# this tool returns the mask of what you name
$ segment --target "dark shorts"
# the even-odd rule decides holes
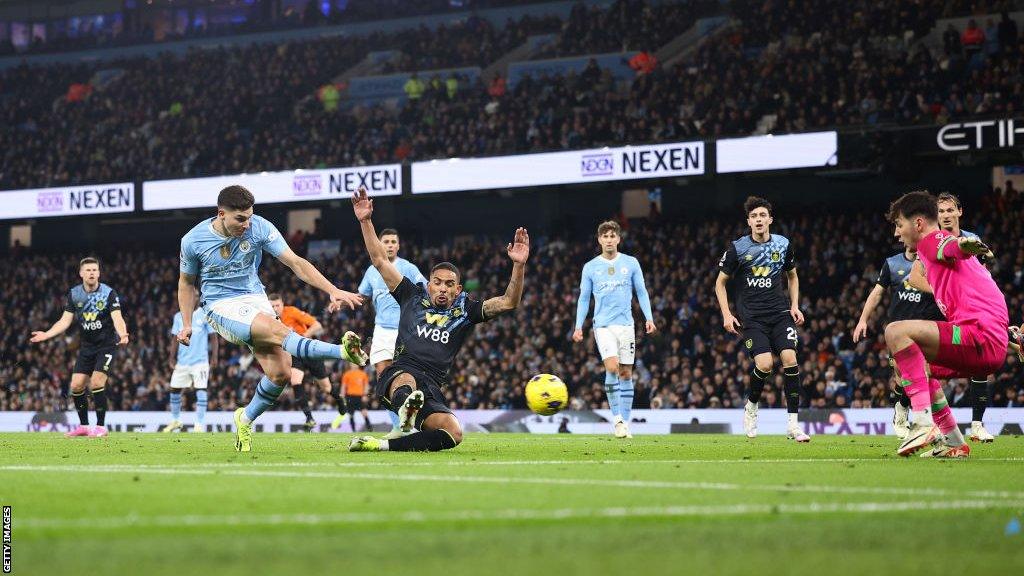
[[[417,415],[415,427],[420,428],[424,420],[429,416],[436,413],[454,414],[448,406],[447,399],[440,384],[423,372],[409,367],[399,367],[393,364],[383,371],[374,384],[374,393],[379,399],[382,406],[396,413],[401,406],[392,406],[390,400],[387,396],[388,389],[395,378],[404,373],[410,374],[416,380],[416,388],[424,393],[425,399],[424,405]]]
[[[783,350],[789,349],[796,350],[799,344],[797,331],[795,323],[788,310],[778,314],[766,317],[754,317],[743,321],[743,346],[751,357],[764,353],[773,353],[777,356]]]
[[[323,360],[313,359],[305,359],[292,356],[292,367],[299,370],[312,377],[318,380],[329,377]]]
[[[344,396],[346,407],[347,412],[352,413],[365,409],[364,403],[362,397],[363,396],[349,395]]]
[[[108,374],[113,367],[113,360],[116,355],[117,345],[110,345],[108,346],[94,347],[84,346],[80,347],[72,373],[90,374],[94,372],[100,372]]]

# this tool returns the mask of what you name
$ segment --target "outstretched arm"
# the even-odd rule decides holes
[[[30,342],[36,343],[44,341],[63,333],[69,328],[72,323],[74,318],[74,314],[65,310],[60,319],[56,322],[46,331],[33,331],[31,335]]]
[[[501,296],[488,299],[483,303],[483,316],[488,319],[509,311],[516,309],[521,301],[524,286],[525,264],[529,256],[529,237],[526,228],[518,228],[515,234],[514,242],[509,244],[506,249],[508,256],[513,262],[513,267],[511,277],[505,293]]]
[[[333,312],[345,305],[352,309],[354,309],[362,304],[362,298],[357,294],[339,289],[328,280],[324,276],[312,263],[294,253],[291,249],[287,247],[277,258],[292,270],[298,278],[306,283],[327,293],[330,298],[329,310]]]
[[[394,291],[404,278],[388,257],[385,247],[378,237],[372,222],[373,202],[368,196],[365,187],[360,187],[358,191],[353,195],[352,200],[354,213],[359,223],[367,251],[373,265],[380,273],[389,291]]]

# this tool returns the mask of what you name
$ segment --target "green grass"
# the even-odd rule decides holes
[[[797,445],[778,437],[679,435],[638,437],[628,442],[601,436],[470,434],[456,450],[436,454],[347,453],[348,435],[257,434],[251,455],[233,452],[233,434],[116,434],[106,439],[66,439],[56,434],[0,434],[0,503],[13,506],[13,565],[15,574],[249,575],[278,573],[421,574],[847,574],[1024,573],[1024,534],[1005,533],[1012,518],[1024,519],[1024,437],[1000,437],[994,444],[977,446],[967,462],[894,457],[895,437],[815,437],[810,445]]]

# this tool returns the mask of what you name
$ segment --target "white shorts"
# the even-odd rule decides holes
[[[635,334],[633,326],[620,326],[603,327],[594,329],[595,340],[602,360],[617,356],[621,365],[633,365],[635,358]]]
[[[398,333],[398,329],[392,329],[375,326],[372,337],[371,349],[369,355],[369,363],[376,364],[383,361],[393,360]]]
[[[265,294],[248,294],[224,299],[207,304],[204,308],[207,315],[207,321],[214,330],[229,342],[240,345],[251,346],[251,325],[258,313],[262,312],[273,318],[277,318],[273,308]]]
[[[187,365],[176,364],[171,377],[170,386],[173,389],[181,389],[191,387],[197,389],[207,389],[210,367],[208,363],[201,364]]]

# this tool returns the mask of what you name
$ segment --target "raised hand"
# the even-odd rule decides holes
[[[513,243],[508,244],[507,249],[507,253],[509,257],[513,262],[523,264],[528,260],[530,249],[528,231],[524,228],[520,227],[516,231]]]
[[[361,186],[352,196],[353,210],[357,220],[362,221],[370,219],[373,212],[373,200],[369,198],[366,188]]]

